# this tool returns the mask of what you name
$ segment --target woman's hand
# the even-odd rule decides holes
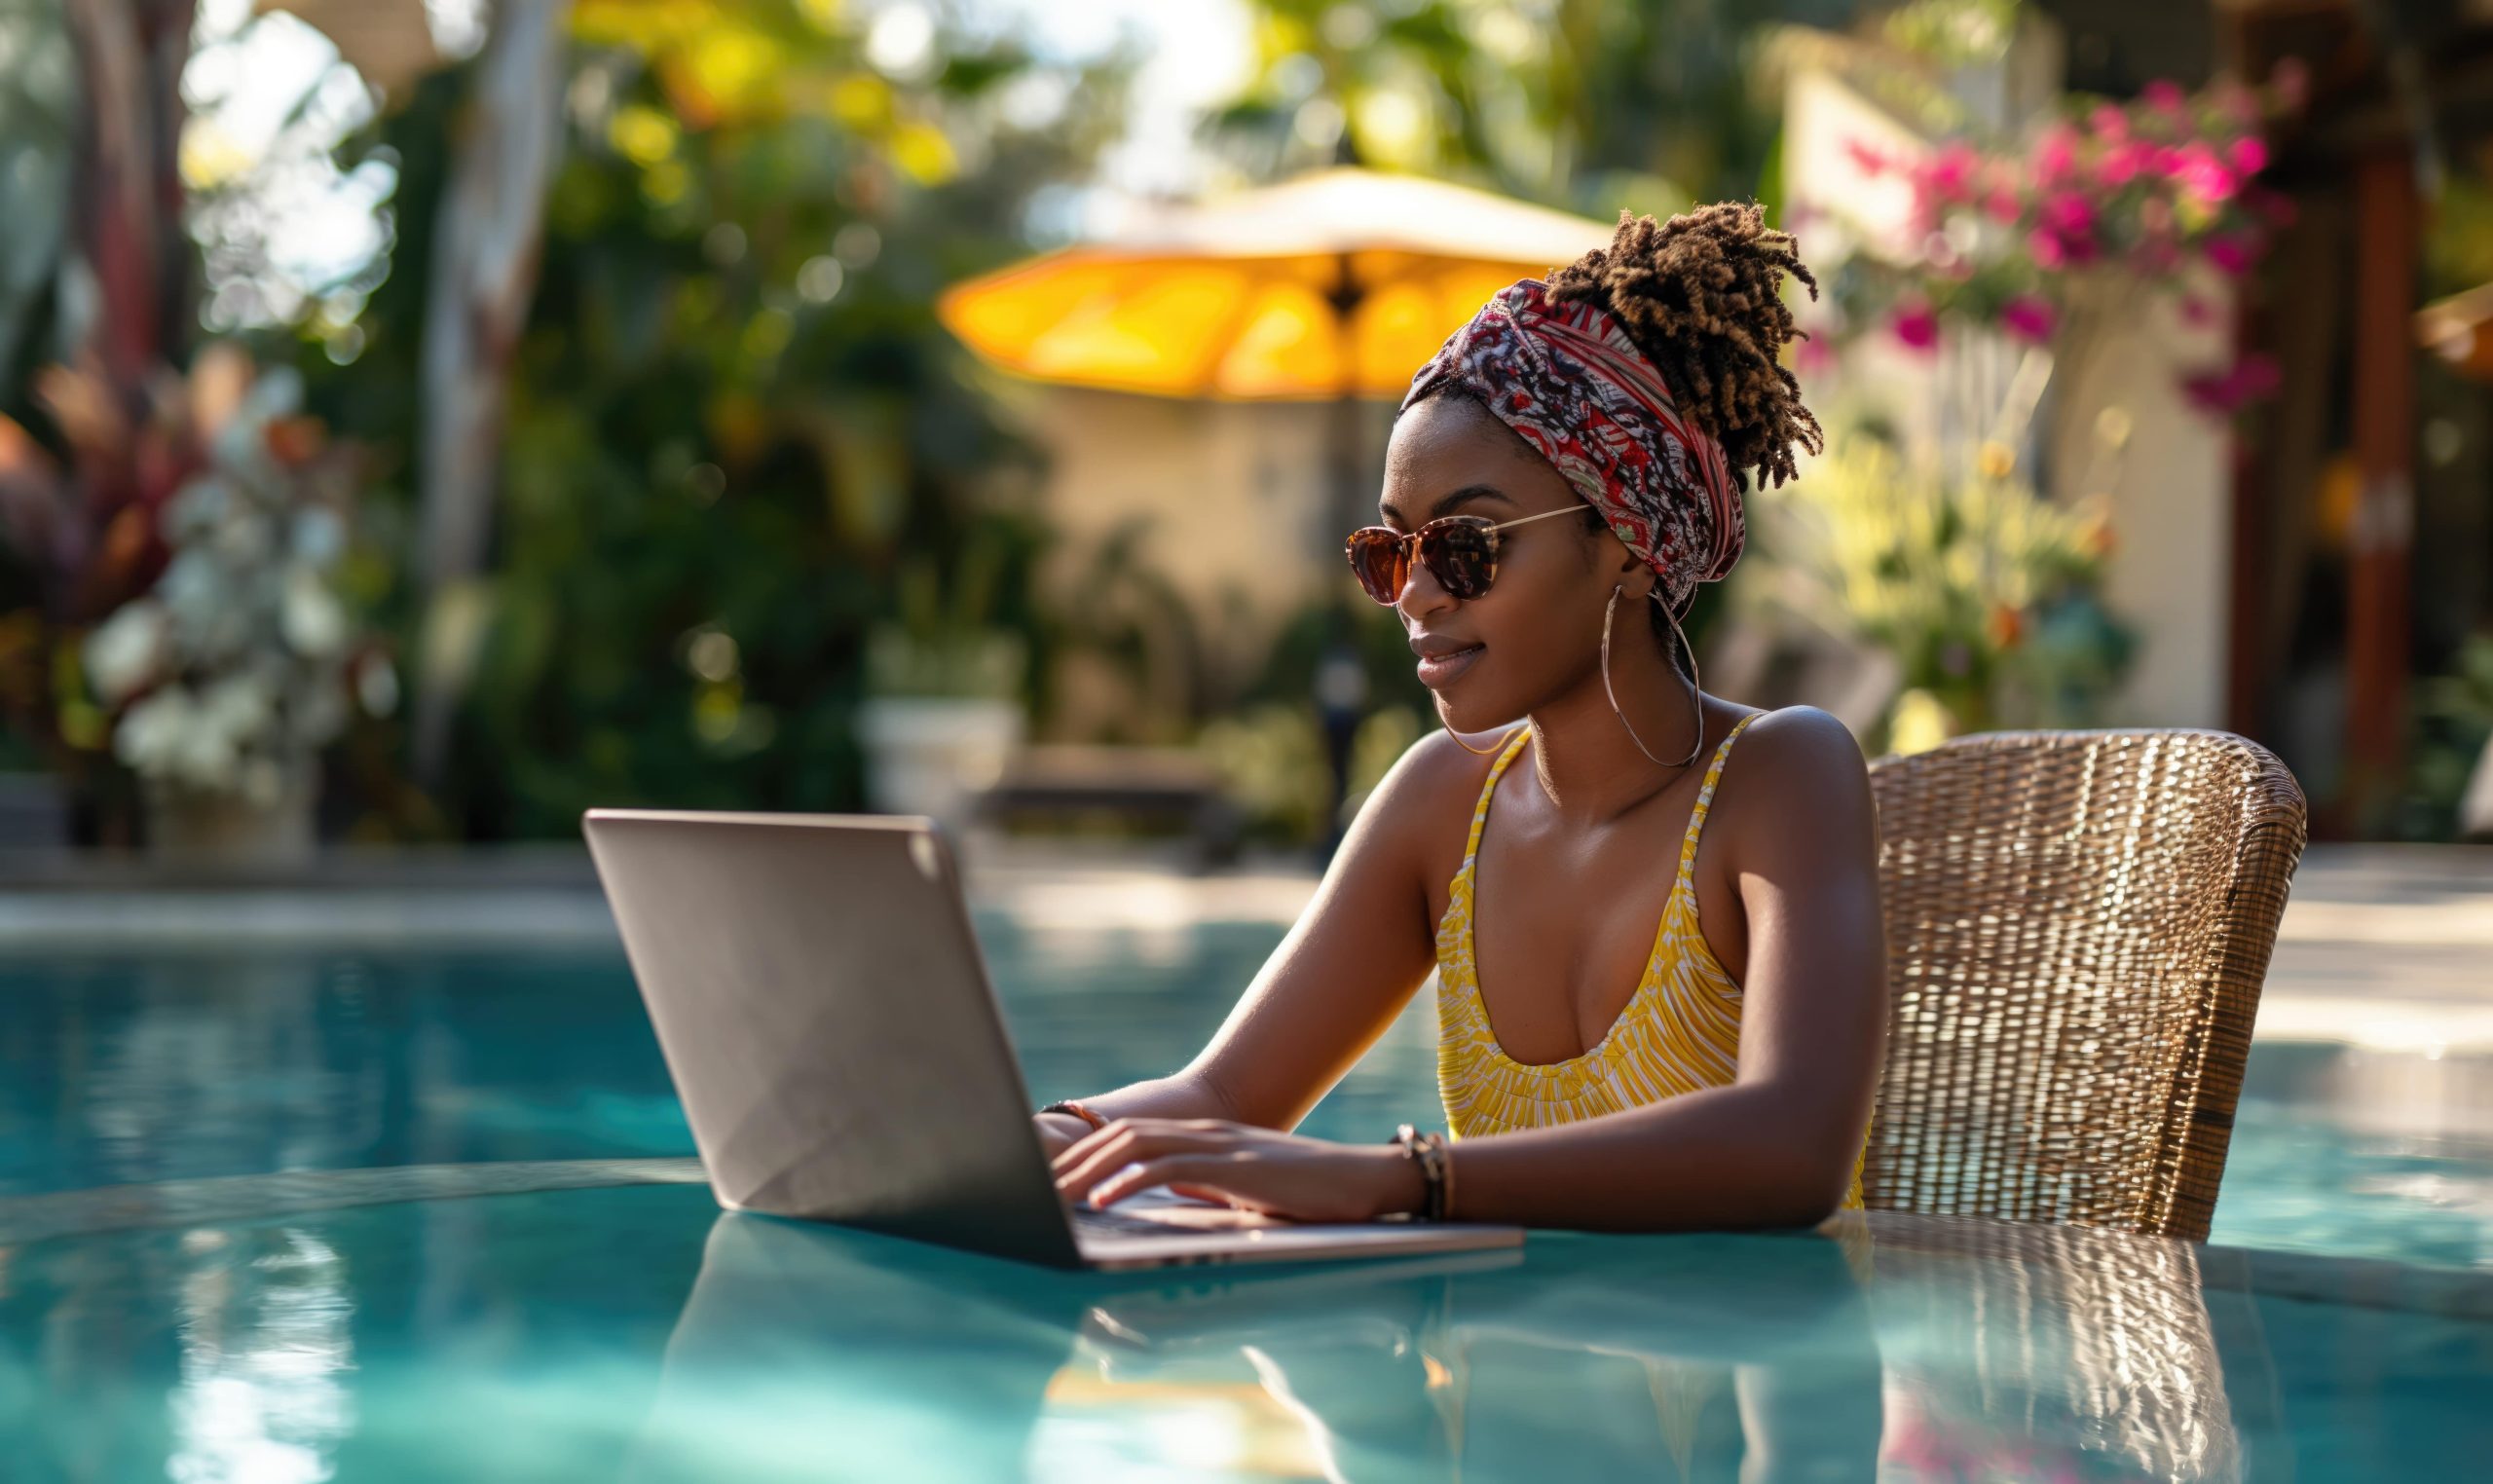
[[[1345,1145],[1217,1120],[1142,1119],[1116,1120],[1081,1139],[1053,1159],[1059,1192],[1066,1200],[1101,1206],[1154,1186],[1167,1185],[1176,1192],[1289,1219],[1320,1222],[1362,1221],[1421,1207],[1425,1193],[1422,1173],[1399,1147]]]
[[[1087,1122],[1074,1115],[1060,1112],[1033,1114],[1033,1122],[1044,1154],[1052,1162],[1093,1131]]]

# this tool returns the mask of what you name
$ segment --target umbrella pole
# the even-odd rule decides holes
[[[1355,736],[1367,709],[1368,684],[1353,619],[1337,570],[1327,610],[1326,639],[1317,671],[1315,692],[1329,771],[1327,823],[1319,850],[1319,868],[1329,862],[1347,830],[1343,817]],[[1363,524],[1363,446],[1355,317],[1363,296],[1349,252],[1337,254],[1336,281],[1326,297],[1333,311],[1337,345],[1337,388],[1329,438],[1328,509],[1334,514],[1339,535]]]

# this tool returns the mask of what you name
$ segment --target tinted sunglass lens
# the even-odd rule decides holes
[[[1390,605],[1396,601],[1405,575],[1403,561],[1405,549],[1403,542],[1389,531],[1363,530],[1353,534],[1348,542],[1348,553],[1351,564],[1363,589],[1377,604]]]
[[[1445,591],[1456,599],[1476,599],[1489,589],[1495,537],[1477,525],[1461,520],[1430,529],[1421,541],[1423,559]]]

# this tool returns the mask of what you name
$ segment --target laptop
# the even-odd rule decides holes
[[[1069,1207],[1057,1194],[1020,1070],[967,910],[955,854],[942,827],[922,816],[851,816],[590,809],[582,829],[715,1196],[725,1208],[826,1221],[1058,1268],[1132,1269],[1181,1264],[1378,1257],[1517,1246],[1521,1228],[1469,1223],[1299,1224],[1154,1190],[1101,1211]]]

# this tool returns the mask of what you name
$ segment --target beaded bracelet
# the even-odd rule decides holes
[[[1419,1166],[1425,1184],[1425,1196],[1422,1210],[1410,1213],[1412,1219],[1438,1222],[1445,1220],[1450,1206],[1452,1172],[1444,1136],[1435,1132],[1420,1132],[1412,1125],[1399,1125],[1392,1142]]]

